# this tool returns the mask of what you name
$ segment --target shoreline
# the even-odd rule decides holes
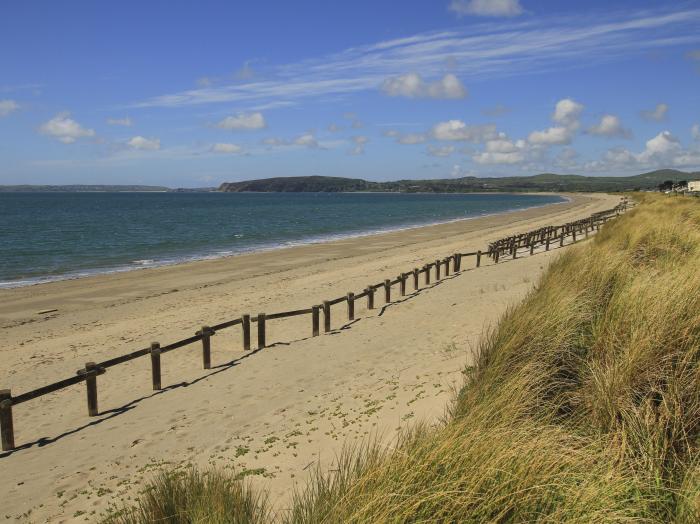
[[[16,280],[0,281],[0,293],[4,290],[23,288],[58,282],[79,280],[94,277],[152,269],[173,267],[200,262],[220,260],[238,256],[277,251],[302,246],[316,245],[388,234],[485,218],[552,206],[572,203],[572,196],[562,193],[550,193],[534,192],[522,193],[498,192],[502,194],[523,194],[539,196],[556,196],[564,200],[560,202],[554,202],[510,209],[493,213],[485,213],[451,219],[411,224],[354,232],[329,234],[322,236],[313,236],[270,245],[266,244],[246,247],[234,251],[229,250],[208,254],[193,254],[172,258],[135,260],[130,263],[111,267],[89,269],[75,272],[69,272],[53,276],[39,276]],[[438,193],[445,195],[452,195],[456,193]],[[492,193],[468,193],[472,194],[494,194]],[[419,194],[437,194],[435,193],[415,193]]]

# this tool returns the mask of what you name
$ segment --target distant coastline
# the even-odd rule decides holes
[[[676,182],[700,179],[700,172],[686,172],[670,169],[662,169],[633,176],[609,176],[603,177],[545,173],[529,176],[478,178],[480,177],[467,177],[444,179],[403,180],[378,182],[355,178],[319,176],[276,177],[235,182],[224,182],[219,187],[173,188],[162,186],[106,184],[32,185],[0,185],[0,193],[19,192],[53,193],[62,192],[145,192],[190,193],[213,192],[280,193],[323,192],[346,193],[523,193],[544,192],[548,193],[565,192],[612,192],[656,189],[661,183],[669,181]]]
[[[126,193],[181,192],[211,192],[216,190],[216,188],[177,188],[175,189],[163,186],[135,185],[89,185],[83,184],[61,185],[28,185],[0,185],[0,192],[7,193],[23,193],[27,192],[36,193],[62,193],[60,192],[73,193],[77,192],[84,193],[99,193],[122,192]]]

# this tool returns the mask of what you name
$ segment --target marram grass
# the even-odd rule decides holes
[[[117,522],[283,522],[287,523],[468,522],[549,522],[553,523],[628,522],[700,523],[700,199],[638,195],[639,207],[607,225],[592,240],[568,250],[551,267],[525,300],[505,314],[496,327],[483,337],[477,364],[467,370],[467,382],[455,400],[449,420],[436,430],[417,425],[390,451],[371,443],[342,455],[333,474],[316,473],[305,490],[296,493],[291,510],[273,516],[264,498],[219,472],[216,489],[202,489],[202,476],[194,471],[174,483],[161,476],[133,510],[125,510]]]

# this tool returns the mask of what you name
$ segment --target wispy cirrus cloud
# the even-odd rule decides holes
[[[700,7],[671,10],[666,8],[628,13],[592,13],[588,16],[564,17],[543,17],[485,23],[463,29],[425,33],[346,49],[337,53],[272,67],[250,81],[219,85],[212,85],[160,95],[131,105],[138,107],[176,107],[200,104],[226,103],[257,104],[283,100],[287,101],[327,95],[340,95],[369,90],[378,90],[388,78],[416,72],[427,78],[437,78],[445,74],[445,56],[453,57],[451,73],[469,82],[487,78],[497,78],[553,70],[557,68],[611,61],[663,47],[700,42],[697,25],[700,20]]]

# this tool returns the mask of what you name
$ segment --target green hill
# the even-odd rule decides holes
[[[653,189],[666,180],[679,181],[700,178],[700,172],[689,173],[676,170],[664,169],[632,176],[608,177],[551,174],[547,173],[522,177],[485,178],[467,177],[452,179],[417,180],[403,180],[384,182],[373,182],[360,179],[321,176],[279,177],[221,184],[218,189],[223,192],[352,192],[363,191],[386,192],[453,192],[457,193],[470,192],[509,191],[513,192],[532,191],[618,191],[646,189]]]

